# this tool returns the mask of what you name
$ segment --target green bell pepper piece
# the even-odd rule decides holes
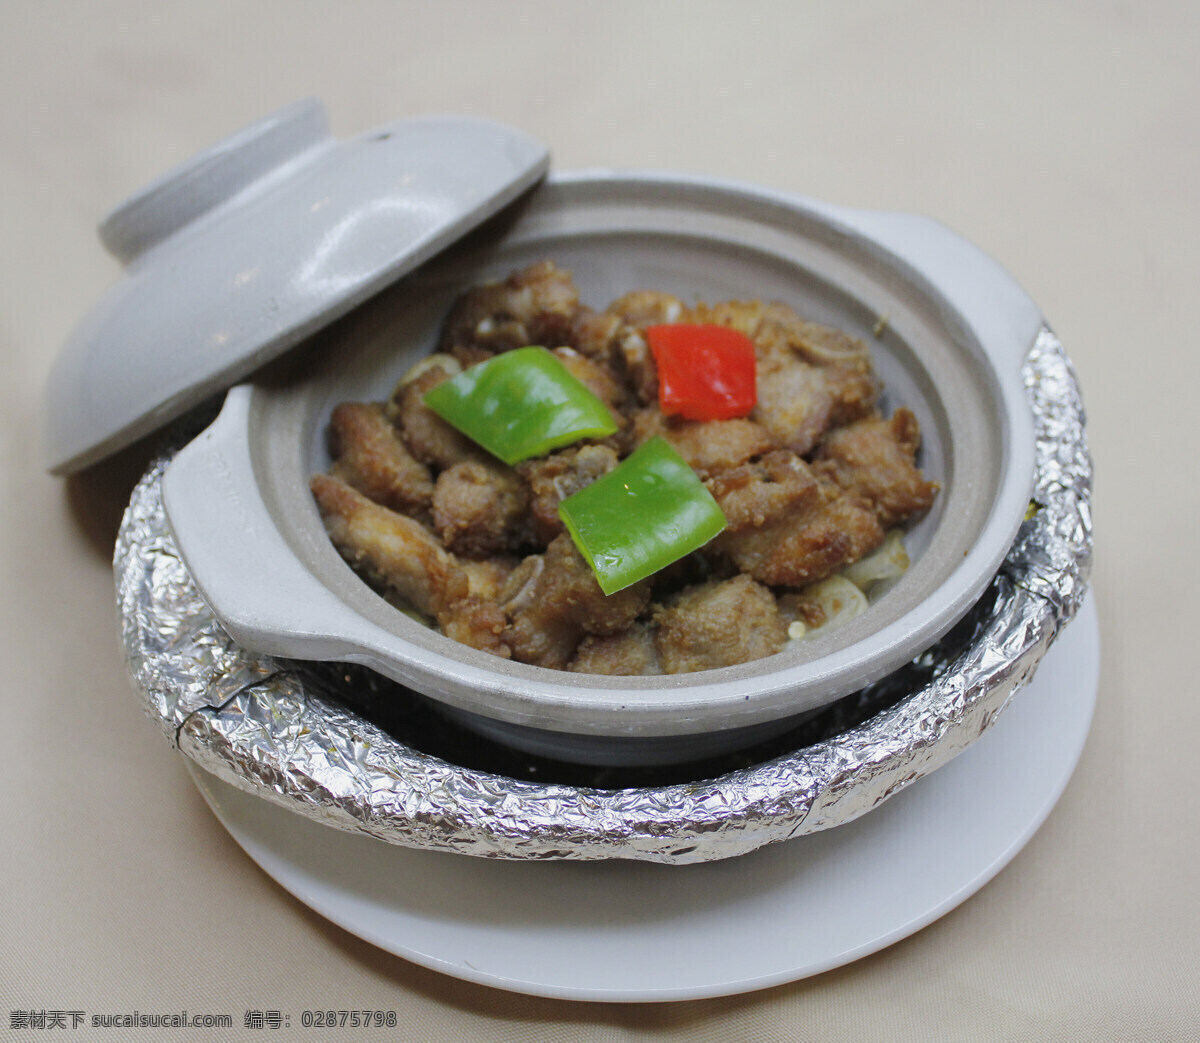
[[[579,550],[592,567],[605,594],[612,594],[654,573],[700,547],[722,531],[727,524],[723,511],[692,469],[663,438],[657,436],[643,444],[612,471],[560,502],[559,515]]]
[[[586,438],[612,435],[618,426],[607,406],[566,369],[554,355],[542,347],[527,347],[505,352],[471,368],[425,393],[424,402],[445,420],[509,466]]]

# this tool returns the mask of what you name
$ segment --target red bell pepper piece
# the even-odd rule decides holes
[[[676,414],[692,420],[728,419],[748,415],[756,404],[756,364],[754,343],[747,335],[728,327],[712,325],[673,324],[650,326],[644,331],[657,367],[660,407],[666,415]]]

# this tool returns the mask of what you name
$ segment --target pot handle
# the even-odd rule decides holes
[[[909,267],[948,301],[975,332],[1001,372],[1018,374],[1045,321],[1036,303],[1002,266],[983,251],[936,220],[915,214],[862,210],[818,203],[812,205],[836,223],[872,240]]]
[[[173,457],[162,480],[165,516],[182,558],[202,597],[232,638],[245,647],[263,654],[324,660],[352,659],[362,645],[348,636],[363,624],[308,570],[278,532],[260,492],[248,446],[247,433],[251,387],[242,384],[230,390],[217,420]]]

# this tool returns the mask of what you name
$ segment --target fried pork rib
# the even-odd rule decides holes
[[[517,468],[528,486],[531,497],[529,518],[535,540],[540,545],[546,545],[565,528],[558,514],[558,505],[566,498],[615,468],[619,461],[617,452],[608,445],[585,444],[579,447],[570,447],[545,457],[524,462]]]
[[[403,599],[418,612],[435,619],[445,634],[468,645],[506,657],[510,654],[504,642],[505,620],[496,603],[473,592],[471,575],[431,532],[416,520],[375,503],[333,475],[315,475],[311,481],[311,489],[330,537],[341,554],[370,580]]]
[[[916,466],[915,457],[920,442],[919,425],[911,410],[900,408],[888,419],[873,417],[830,431],[816,455],[816,468],[823,474],[827,474],[852,498],[868,507],[884,527],[893,526],[931,506],[939,490],[937,483],[926,480]]]
[[[331,427],[337,458],[331,472],[375,502],[392,509],[419,518],[427,517],[434,494],[434,484],[428,468],[414,459],[397,430],[387,418],[382,407],[374,404],[344,403],[336,407],[331,417]]]
[[[803,587],[821,580],[881,545],[885,534],[874,514],[846,498],[834,483],[821,479],[803,459],[785,449],[765,455],[759,462],[726,471],[707,484],[726,516],[728,525],[713,543],[743,572],[768,585],[779,587]]]
[[[665,416],[656,404],[638,410],[633,417],[630,445],[631,449],[656,436],[664,437],[687,463],[704,479],[736,466],[773,448],[776,443],[765,428],[751,420],[743,418],[697,421]]]
[[[468,557],[481,558],[506,552],[510,546],[519,545],[525,528],[529,496],[528,488],[515,471],[495,460],[469,460],[454,464],[439,474],[432,496],[434,528],[448,549]]]
[[[553,539],[544,554],[530,556],[514,571],[501,595],[501,605],[511,622],[506,637],[514,657],[524,662],[561,669],[566,667],[584,635],[611,636],[628,628],[649,605],[650,585],[646,580],[606,597],[590,567],[579,553],[568,535],[564,533]]]
[[[803,455],[812,451],[830,427],[873,414],[878,391],[866,344],[842,332],[804,320],[783,305],[750,301],[697,306],[692,321],[730,326],[743,332],[755,342],[758,361],[758,402],[752,417],[769,431],[779,445]]]
[[[653,616],[657,628],[655,646],[662,669],[667,673],[694,672],[762,658],[780,651],[787,638],[787,626],[771,590],[743,573],[727,580],[709,582],[689,587],[655,610]]]
[[[502,282],[489,283],[470,290],[460,298],[446,319],[441,340],[441,350],[452,354],[465,365],[484,360],[495,353],[530,345],[556,347],[567,343],[571,324],[579,308],[578,292],[570,275],[549,261],[542,261],[514,273]]]
[[[819,607],[806,591],[879,547],[887,531],[931,507],[939,488],[916,467],[921,432],[911,411],[899,409],[888,419],[877,411],[878,390],[866,344],[844,333],[804,320],[787,306],[749,300],[689,306],[676,296],[644,290],[627,294],[598,312],[583,305],[570,274],[545,260],[466,293],[447,315],[437,353],[412,370],[384,404],[343,403],[331,417],[332,468],[312,479],[312,491],[331,539],[344,558],[384,596],[429,618],[448,636],[475,648],[531,664],[588,673],[647,675],[708,670],[769,656],[783,648],[794,620],[817,626]],[[727,529],[704,548],[641,583],[606,597],[557,516],[560,501],[615,468],[622,457],[655,435],[665,437],[702,478],[726,515]],[[546,346],[613,411],[619,432],[605,440],[587,441],[511,468],[494,459],[423,405],[423,394],[466,367],[529,343]],[[664,416],[657,405],[657,375],[643,331],[651,324],[680,322],[721,324],[741,330],[755,343],[758,367],[758,405],[747,418],[704,422]]]
[[[449,424],[423,403],[423,395],[458,373],[457,363],[448,359],[435,361],[410,380],[402,380],[393,391],[384,413],[398,429],[412,456],[421,463],[437,469],[444,469],[462,461],[487,459],[487,455],[468,438]]]

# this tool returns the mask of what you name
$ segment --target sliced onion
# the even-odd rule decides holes
[[[804,599],[817,602],[826,620],[818,627],[806,627],[801,633],[801,639],[824,633],[845,623],[865,612],[868,607],[867,596],[856,586],[839,574],[830,577],[805,589],[803,593]]]
[[[426,371],[435,367],[439,367],[451,378],[462,372],[462,366],[454,356],[443,353],[435,353],[421,359],[408,370],[397,383],[397,388],[403,387],[413,382]]]
[[[889,531],[880,547],[867,556],[841,570],[840,574],[865,593],[869,593],[877,583],[898,578],[907,571],[910,561],[904,545],[901,530],[895,529]]]

